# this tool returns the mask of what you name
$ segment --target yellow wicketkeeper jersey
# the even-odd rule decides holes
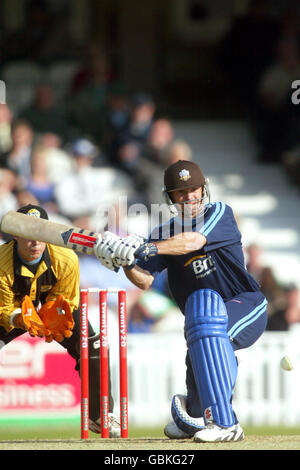
[[[10,316],[17,309],[21,307],[22,301],[25,295],[29,295],[35,306],[55,299],[61,293],[70,304],[71,310],[77,309],[79,304],[79,263],[77,255],[70,249],[47,244],[45,250],[36,270],[32,271],[22,263],[17,253],[17,245],[14,240],[0,246],[0,326],[3,326],[8,332],[14,328],[10,323]]]

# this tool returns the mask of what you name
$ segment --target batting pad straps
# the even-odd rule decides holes
[[[203,414],[206,424],[213,422],[221,426],[228,427],[235,423],[235,416],[231,404],[232,395],[237,373],[237,362],[227,332],[228,317],[226,307],[220,295],[215,291],[208,289],[201,289],[190,295],[186,303],[185,314],[185,331],[189,356],[192,364],[194,376],[200,401],[203,407]]]

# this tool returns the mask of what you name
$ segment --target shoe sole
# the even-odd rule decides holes
[[[243,431],[240,433],[234,434],[233,436],[229,436],[222,438],[222,437],[212,440],[204,439],[199,438],[201,437],[194,437],[194,441],[197,442],[235,442],[242,441],[244,438],[244,433]]]

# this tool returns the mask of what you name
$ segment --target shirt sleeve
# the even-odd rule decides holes
[[[11,331],[14,327],[11,325],[10,318],[13,313],[16,309],[21,307],[21,302],[15,299],[15,296],[11,288],[11,284],[5,275],[1,273],[0,292],[0,326],[4,327],[7,332]]]
[[[164,261],[164,257],[161,255],[157,255],[152,257],[147,261],[137,261],[136,265],[145,270],[155,277],[167,267]]]
[[[241,234],[239,230],[231,207],[221,202],[220,203],[216,203],[213,211],[205,222],[201,232],[206,238],[207,242],[204,247],[204,251],[207,252],[239,242],[241,241]]]

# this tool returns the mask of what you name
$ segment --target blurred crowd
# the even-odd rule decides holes
[[[119,77],[114,58],[97,43],[91,42],[78,46],[68,32],[66,17],[67,13],[49,11],[42,0],[33,0],[30,4],[25,29],[11,34],[0,34],[0,77],[7,85],[7,104],[0,104],[0,218],[8,211],[29,203],[39,204],[46,208],[51,219],[100,232],[108,227],[104,208],[117,207],[120,197],[126,196],[128,203],[142,203],[148,208],[155,203],[162,203],[163,170],[178,159],[193,160],[191,146],[176,134],[169,116],[161,115],[159,103],[144,89],[129,94]],[[225,83],[224,88],[243,108],[243,117],[251,122],[260,147],[258,159],[261,163],[281,163],[292,183],[300,186],[300,106],[293,105],[291,98],[293,80],[300,80],[300,30],[299,13],[295,4],[276,17],[270,0],[251,0],[246,14],[235,19],[217,49],[217,61]],[[182,326],[182,318],[169,296],[165,274],[160,274],[150,292],[138,292],[121,271],[117,276],[101,266],[96,258],[80,255],[81,287],[122,287],[127,289],[130,315],[129,332],[172,331]],[[248,248],[248,269],[260,283],[269,303],[269,329],[287,330],[292,323],[300,321],[298,290],[296,286],[282,286],[277,282],[271,269],[260,265],[260,247],[252,246]],[[119,220],[117,232],[125,236],[126,229]],[[3,233],[1,243],[8,239]]]

